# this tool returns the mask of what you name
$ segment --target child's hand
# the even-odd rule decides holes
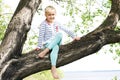
[[[41,49],[37,47],[35,50],[37,51]]]
[[[76,37],[72,40],[80,40],[80,37]]]

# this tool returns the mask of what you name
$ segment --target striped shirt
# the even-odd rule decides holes
[[[38,42],[38,46],[39,48],[43,48],[43,45],[46,43],[51,41],[55,36],[55,34],[61,30],[62,30],[72,37],[73,39],[75,36],[75,34],[71,31],[61,25],[57,22],[52,23],[54,24],[49,25],[46,20],[44,21],[40,24],[39,33]]]

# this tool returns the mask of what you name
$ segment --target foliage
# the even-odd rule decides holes
[[[66,12],[62,14],[65,16],[67,16],[71,17],[69,23],[68,21],[67,26],[69,26],[70,28],[71,25],[74,26],[74,31],[75,31],[77,35],[84,35],[90,32],[99,26],[104,20],[107,16],[110,10],[111,5],[111,1],[109,0],[101,0],[101,4],[100,1],[94,0],[86,0],[82,1],[78,0],[69,0],[65,2],[62,5],[62,7],[66,9]],[[107,48],[105,46],[104,48],[108,50],[104,50],[104,53],[111,53],[115,54],[113,58],[114,60],[118,60],[120,64],[120,43],[116,43],[118,44],[110,44],[108,49],[108,45]],[[117,25],[118,26],[114,29],[116,30],[120,30],[120,21]]]
[[[6,13],[5,10],[9,10],[9,12],[10,12],[9,8],[10,7],[6,5],[1,1],[3,0],[0,0],[0,44],[1,42],[1,41],[3,38],[5,31],[10,20],[11,14],[11,13]]]
[[[25,53],[35,48],[37,44],[38,40],[37,42],[38,36],[34,34],[39,34],[37,32],[31,29],[30,31],[29,31],[27,36],[28,36],[23,49],[23,53]]]
[[[118,61],[120,65],[120,43],[114,43],[116,44],[111,44],[109,48],[110,48],[110,52],[114,54],[113,59]]]
[[[116,75],[112,80],[118,80]]]

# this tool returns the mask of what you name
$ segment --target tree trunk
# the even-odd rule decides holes
[[[38,7],[41,2],[41,0],[21,0],[15,13],[9,24],[4,38],[1,45],[0,46],[0,54],[2,57],[1,56],[0,67],[0,80],[21,80],[26,77],[34,73],[45,70],[50,69],[50,64],[49,55],[47,55],[47,57],[43,59],[41,59],[37,58],[37,54],[41,52],[41,50],[37,51],[34,50],[29,52],[26,54],[21,54],[23,46],[27,36],[26,36],[28,31],[29,31],[32,19],[32,18]],[[116,43],[120,41],[120,31],[115,31],[114,29],[119,20],[120,12],[120,0],[112,0],[111,2],[112,4],[110,12],[108,16],[104,22],[96,29],[92,32],[89,33],[81,38],[82,39],[78,41],[74,41],[65,45],[61,45],[60,47],[59,56],[57,64],[57,67],[65,65],[74,61],[82,58],[89,55],[93,54],[101,49],[104,45],[114,43]]]

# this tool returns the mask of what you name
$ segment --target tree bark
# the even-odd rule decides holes
[[[46,56],[46,58],[42,59],[37,58],[38,53],[39,53],[43,50],[36,51],[34,50],[29,52],[25,54],[21,54],[23,45],[26,39],[27,32],[29,31],[32,19],[33,16],[39,5],[41,1],[42,0],[21,0],[11,21],[7,29],[5,36],[1,45],[0,46],[0,55],[4,54],[3,55],[1,58],[1,62],[0,69],[1,73],[0,74],[0,80],[21,80],[26,77],[34,73],[45,70],[50,69],[50,64],[49,55]],[[105,21],[97,28],[93,31],[82,37],[81,36],[81,40],[71,42],[65,45],[61,45],[60,47],[59,56],[57,64],[57,68],[58,67],[65,65],[74,61],[82,58],[89,55],[93,54],[101,49],[104,45],[114,43],[116,43],[120,41],[120,32],[119,30],[115,31],[114,29],[116,26],[119,20],[120,12],[120,0],[112,0],[111,3],[112,3],[110,12]]]

